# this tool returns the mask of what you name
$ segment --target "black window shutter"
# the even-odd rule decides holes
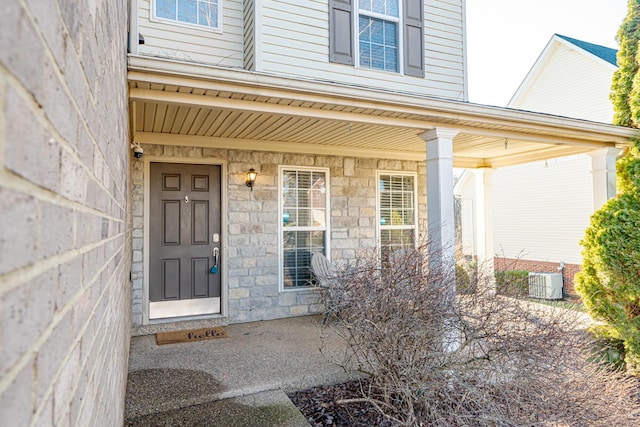
[[[423,18],[423,0],[404,0],[404,74],[413,76],[424,77],[424,41]]]
[[[354,64],[354,48],[353,25],[352,17],[354,0],[329,0],[329,61],[337,63],[352,65]]]

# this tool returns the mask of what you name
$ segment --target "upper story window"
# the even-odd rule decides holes
[[[420,77],[424,77],[424,45],[423,0],[329,0],[329,24],[330,30],[329,45],[329,61],[344,64]]]
[[[398,72],[399,60],[399,36],[398,31],[400,19],[399,14],[399,0],[359,0],[359,31],[358,42],[359,66],[387,71]]]
[[[160,20],[166,20],[175,21],[183,24],[220,30],[221,0],[155,0],[154,17]]]

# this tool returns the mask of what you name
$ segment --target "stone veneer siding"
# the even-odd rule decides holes
[[[426,220],[426,165],[420,162],[384,160],[331,156],[308,155],[174,146],[144,145],[145,156],[163,156],[170,161],[171,157],[192,158],[195,164],[202,158],[224,160],[227,166],[227,249],[228,323],[273,319],[314,313],[322,310],[312,289],[279,292],[278,223],[278,165],[330,168],[330,244],[332,261],[354,258],[360,252],[376,248],[376,170],[417,172],[420,233],[424,236]],[[132,169],[133,202],[133,326],[140,326],[143,321],[143,235],[144,161],[134,161]],[[253,193],[245,186],[245,174],[252,167],[259,172]]]
[[[129,161],[126,72],[127,2],[123,0],[78,1],[74,0],[3,0],[0,18],[0,415],[5,426],[122,426],[130,334],[130,286]]]

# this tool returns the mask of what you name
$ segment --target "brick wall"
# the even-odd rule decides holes
[[[560,265],[559,262],[550,262],[530,260],[521,259],[501,258],[494,258],[495,271],[516,270],[524,270],[530,272],[542,272],[561,273],[558,269]],[[563,277],[565,289],[565,293],[576,294],[574,287],[574,277],[581,269],[580,265],[566,263]]]
[[[130,311],[129,271],[130,267],[129,204],[129,161],[126,76],[126,35],[127,9],[125,0],[95,0],[90,2],[70,0],[3,1],[0,25],[0,407],[3,426],[54,425],[100,426],[122,425],[129,339]]]
[[[329,168],[330,179],[331,253],[332,260],[352,259],[361,251],[376,248],[376,170],[417,172],[418,198],[421,230],[424,235],[426,219],[426,165],[422,162],[380,160],[333,156],[323,156],[156,145],[144,145],[145,158],[157,157],[169,162],[173,158],[192,158],[195,164],[200,159],[216,159],[226,163],[228,178],[226,191],[228,213],[227,217],[228,315],[229,323],[280,318],[317,312],[321,309],[312,290],[279,291],[278,224],[278,165]],[[133,202],[133,326],[143,324],[143,291],[144,161],[134,161],[132,166]],[[245,186],[245,173],[254,167],[259,173],[253,193]]]

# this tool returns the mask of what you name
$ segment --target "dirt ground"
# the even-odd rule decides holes
[[[360,387],[358,380],[332,386],[317,387],[288,395],[292,401],[304,415],[309,423],[314,427],[326,426],[347,427],[369,427],[373,426],[390,427],[395,425],[384,419],[370,404],[364,402],[341,404],[335,402],[342,400],[361,398]]]

